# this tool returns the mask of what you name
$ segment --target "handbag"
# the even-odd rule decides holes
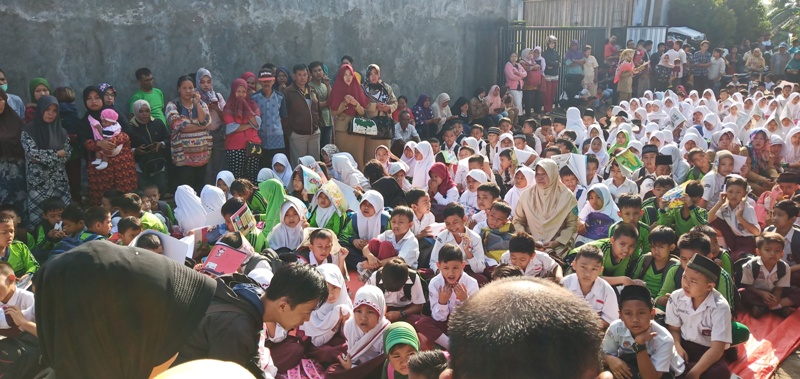
[[[378,133],[378,127],[375,121],[365,118],[355,117],[351,122],[347,130],[348,134],[354,135],[371,136],[376,136]]]
[[[261,155],[263,150],[262,151],[262,147],[260,143],[251,142],[247,142],[246,145],[246,156],[249,157],[256,157]]]
[[[382,116],[377,116],[371,119],[377,127],[377,133],[371,138],[378,140],[389,140],[393,139],[394,135],[394,120],[390,117],[384,115]]]
[[[166,160],[163,155],[159,152],[149,152],[144,155],[138,158],[138,163],[144,174],[151,176],[163,171],[166,166]]]

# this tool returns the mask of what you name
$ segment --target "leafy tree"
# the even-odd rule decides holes
[[[732,37],[736,35],[737,19],[736,13],[732,10],[721,0],[672,0],[670,4],[668,16],[669,21],[668,24],[672,26],[686,26],[705,33],[707,38],[714,46],[718,46],[732,42]]]
[[[770,24],[767,18],[767,14],[766,9],[760,0],[727,0],[724,4],[733,11],[737,19],[735,26],[735,40],[739,41],[744,38],[748,38],[754,41],[757,37],[766,34],[770,29]]]
[[[785,1],[777,0],[773,0],[772,8],[767,15],[771,28],[772,33],[782,35],[789,33],[798,34],[800,31],[800,5],[797,0],[791,0]]]

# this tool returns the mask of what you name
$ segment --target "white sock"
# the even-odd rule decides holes
[[[446,350],[449,350],[449,338],[447,335],[443,334],[435,340],[435,343],[442,347]]]

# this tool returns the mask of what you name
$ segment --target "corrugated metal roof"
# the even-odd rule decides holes
[[[529,26],[591,26],[608,28],[625,26],[629,25],[632,16],[633,6],[633,0],[530,0],[524,2],[524,18]]]

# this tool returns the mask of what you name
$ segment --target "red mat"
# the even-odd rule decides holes
[[[740,359],[730,365],[731,371],[744,379],[762,379],[770,378],[777,369],[778,365],[800,346],[800,312],[795,312],[786,319],[770,314],[758,319],[753,318],[746,314],[738,316],[736,320],[747,325],[751,333],[750,339],[742,346],[738,346]]]

